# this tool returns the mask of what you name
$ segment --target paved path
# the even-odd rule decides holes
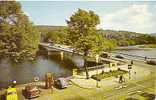
[[[120,66],[121,69],[129,71],[130,73],[124,75],[124,76],[126,83],[136,81],[141,80],[145,77],[146,77],[151,74],[155,74],[156,70],[156,68],[155,68],[152,66],[145,64],[141,64],[144,62],[139,63],[141,62],[137,62],[137,64],[135,61],[136,65],[134,65],[133,64],[132,69],[129,70],[128,67],[128,65]],[[97,85],[97,81],[91,78],[90,79],[86,79],[85,76],[82,76],[76,75],[74,79],[71,79],[72,82],[78,86],[84,88],[96,88]],[[114,86],[118,85],[118,81],[119,79],[115,77],[108,77],[110,78],[103,79],[99,82],[98,83],[100,87],[104,87],[105,89],[105,87]]]
[[[156,78],[152,77],[138,82],[137,82],[126,84],[124,84],[128,86],[124,88],[124,87],[121,89],[117,89],[113,90],[110,92],[106,92],[104,96],[105,99],[110,100],[114,100],[118,97],[123,97],[121,96],[127,97],[125,96],[133,97],[133,95],[138,93],[139,95],[139,92],[147,92],[152,93],[156,95],[156,92],[154,86],[155,88],[155,79]]]

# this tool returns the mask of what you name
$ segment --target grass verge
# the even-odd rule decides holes
[[[101,74],[92,75],[92,78],[96,80],[99,80],[104,79],[109,77],[116,76],[117,78],[118,75],[122,75],[128,73],[127,71],[123,70],[114,70],[116,71],[105,72],[99,73]]]

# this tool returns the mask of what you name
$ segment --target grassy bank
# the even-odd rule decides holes
[[[141,48],[156,48],[156,44],[144,44],[146,45],[138,46]]]

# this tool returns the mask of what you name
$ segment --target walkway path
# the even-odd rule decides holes
[[[131,70],[128,69],[128,65],[123,65],[125,66],[120,66],[120,68],[125,70],[130,71],[130,75],[129,73],[124,75],[124,76],[126,83],[140,80],[144,78],[145,77],[146,77],[151,74],[155,74],[154,71],[155,73],[155,69],[149,69],[151,68],[147,69],[146,67],[148,67],[144,65],[145,67],[137,65],[133,65]],[[97,86],[97,81],[91,78],[90,79],[86,79],[85,76],[81,76],[77,75],[77,76],[74,77],[76,78],[71,79],[72,82],[78,86],[84,88],[96,88]],[[115,86],[119,85],[118,81],[119,79],[115,77],[108,77],[110,78],[102,79],[99,83],[98,81],[99,86],[105,88],[111,86]]]

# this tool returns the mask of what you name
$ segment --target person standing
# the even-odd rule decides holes
[[[131,60],[131,64],[132,66],[134,62],[132,61],[134,60]]]
[[[131,70],[129,68],[129,79],[131,79]]]
[[[147,58],[145,55],[145,60],[146,62]]]
[[[123,76],[121,74],[119,78],[119,83],[122,83],[123,81]]]

